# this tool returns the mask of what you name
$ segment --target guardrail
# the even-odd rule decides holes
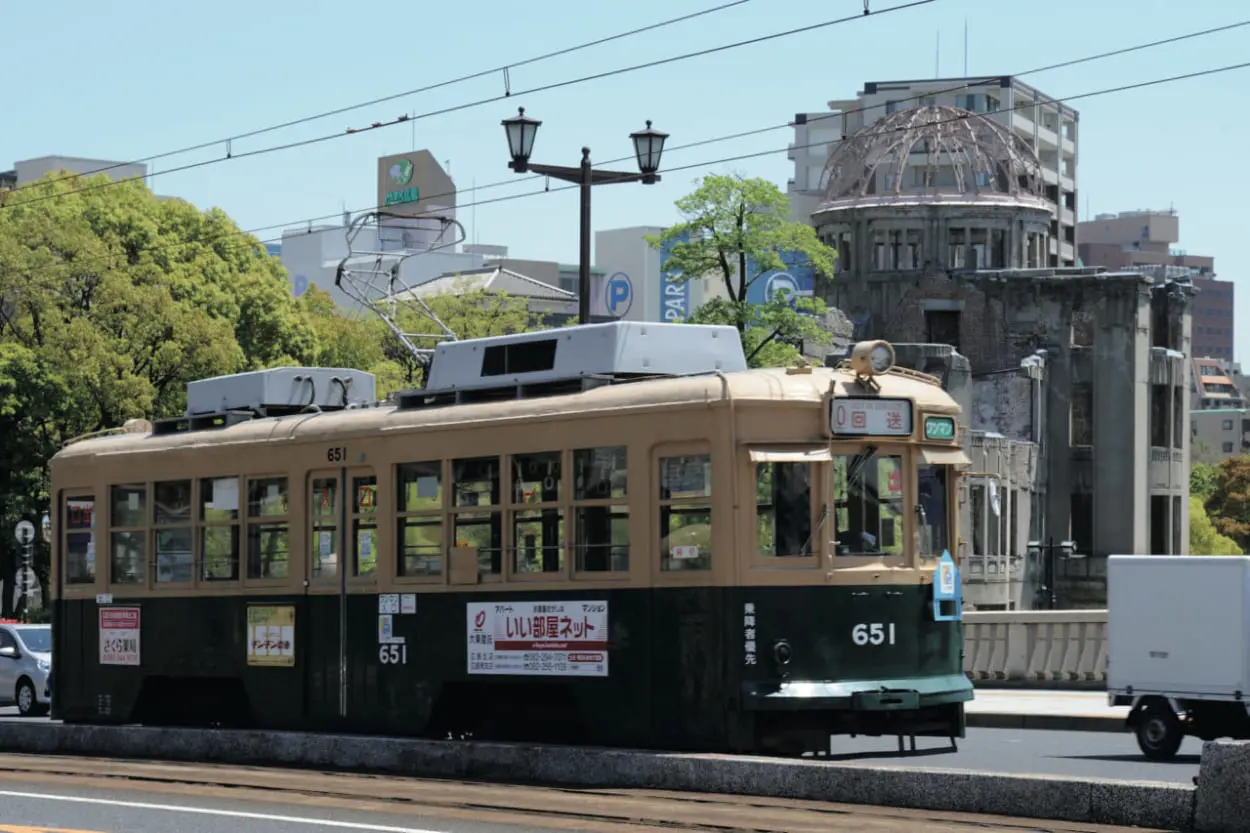
[[[1003,687],[1092,689],[1105,689],[1107,675],[1107,610],[1093,610],[968,612],[964,616],[964,670],[976,686]]]

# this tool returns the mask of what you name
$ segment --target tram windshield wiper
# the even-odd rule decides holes
[[[862,472],[871,461],[876,457],[878,450],[878,446],[867,446],[864,453],[855,456],[852,461],[847,473],[847,477],[848,487],[851,482],[858,480]]]

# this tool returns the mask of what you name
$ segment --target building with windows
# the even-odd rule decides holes
[[[1135,270],[1157,277],[1183,277],[1191,281],[1197,291],[1193,304],[1193,355],[1218,358],[1230,362],[1234,361],[1234,282],[1217,280],[1213,257],[1189,254],[1176,246],[1179,240],[1179,217],[1173,209],[1163,210],[1140,210],[1101,214],[1078,225],[1079,253],[1083,263],[1115,270]]]
[[[918,107],[951,108],[945,118],[959,119],[969,112],[981,115],[1012,135],[1036,157],[1038,170],[1038,191],[1049,212],[1045,248],[1038,252],[1040,266],[1061,267],[1077,265],[1076,219],[1079,112],[1052,99],[1012,76],[993,77],[867,82],[855,99],[829,101],[828,111],[795,115],[794,138],[788,155],[794,164],[794,174],[788,186],[794,218],[805,220],[822,201],[828,182],[826,164],[839,143],[869,126]],[[912,145],[897,184],[909,189],[929,185],[954,188],[955,171],[949,163],[935,168],[929,164],[930,153],[939,154],[940,148],[922,144]],[[886,183],[877,181],[868,187],[885,187]],[[893,127],[906,129],[895,118]]]
[[[1059,607],[1105,605],[1105,564],[1109,553],[1187,553],[1188,544],[1188,447],[1184,420],[1190,409],[1190,300],[1195,290],[1187,278],[1154,277],[1131,271],[1047,265],[1055,243],[1040,159],[1024,141],[991,118],[936,105],[891,113],[837,143],[821,171],[821,201],[808,215],[819,237],[839,250],[836,280],[816,285],[818,294],[850,316],[857,338],[882,338],[896,344],[924,344],[912,368],[939,375],[951,385],[966,374],[965,451],[974,462],[965,479],[963,527],[969,533],[958,543],[967,599],[980,606],[1028,606],[1053,553],[1046,545],[1073,540],[1079,557],[1054,564]]]
[[[1222,360],[1208,357],[1193,359],[1193,373],[1192,402],[1195,410],[1218,409],[1237,409],[1246,407],[1248,397],[1246,391],[1250,384],[1250,380],[1240,372],[1239,366]]]
[[[1190,413],[1191,442],[1191,463],[1217,464],[1231,457],[1250,454],[1250,409],[1243,407],[1217,409],[1195,410]]]

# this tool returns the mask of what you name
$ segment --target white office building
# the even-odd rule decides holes
[[[1051,209],[1052,218],[1047,265],[1054,267],[1077,265],[1077,212],[1078,113],[1011,76],[991,77],[868,82],[855,99],[829,101],[826,112],[796,114],[793,139],[788,155],[794,163],[794,174],[788,185],[793,218],[806,222],[822,200],[825,184],[826,164],[839,141],[897,111],[923,106],[948,106],[982,114],[1009,129],[1036,154],[1041,164],[1043,195]],[[924,158],[917,158],[918,168],[923,168]]]

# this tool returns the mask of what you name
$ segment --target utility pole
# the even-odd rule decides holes
[[[33,547],[36,531],[34,525],[29,521],[23,519],[16,524],[14,530],[15,539],[20,547],[18,568],[15,572],[15,586],[14,617],[20,620],[25,617],[28,599],[29,588],[35,579],[33,567]]]

